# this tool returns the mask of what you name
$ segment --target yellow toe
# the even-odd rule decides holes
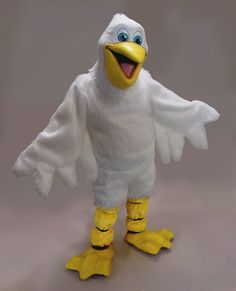
[[[174,236],[173,235],[170,231],[164,229],[158,232],[155,232],[147,230],[144,231],[139,233],[127,233],[125,239],[126,241],[134,246],[139,249],[147,253],[155,255],[159,252],[161,248],[165,248],[170,249],[172,245],[170,241],[170,238]]]
[[[100,275],[109,276],[111,272],[111,264],[114,253],[112,246],[110,245],[109,247],[103,250],[97,250],[92,247],[93,246],[90,247],[79,256],[75,256],[70,259],[67,263],[66,265],[66,269],[77,271],[79,272],[81,280],[85,280],[93,275]]]
[[[142,244],[141,250],[142,250],[147,253],[154,255],[155,255],[160,251],[161,247],[162,246],[157,243],[156,244],[152,242],[146,242]]]
[[[73,256],[70,260],[69,259],[65,266],[66,269],[71,270],[78,271],[80,266],[81,261],[81,257],[77,256]]]
[[[165,228],[164,228],[160,230],[156,233],[163,235],[162,236],[169,240],[172,240],[174,237],[174,233],[169,230]]]

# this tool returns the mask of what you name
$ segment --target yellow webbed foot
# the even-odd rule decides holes
[[[93,246],[90,247],[79,256],[74,256],[67,262],[65,268],[71,270],[78,271],[80,275],[80,278],[84,280],[88,278],[93,275],[100,275],[109,276],[111,272],[111,263],[114,253],[112,246],[110,245],[109,247],[103,250],[97,250],[92,247]]]
[[[155,232],[147,230],[144,231],[139,233],[132,233],[128,232],[125,237],[125,239],[128,243],[145,252],[153,255],[157,254],[160,250],[162,248],[170,249],[172,245],[171,241],[174,237],[173,233],[167,229],[162,229],[159,231]]]

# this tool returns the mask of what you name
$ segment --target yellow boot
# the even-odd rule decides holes
[[[79,256],[74,256],[67,262],[66,267],[67,269],[77,271],[80,273],[80,278],[84,280],[88,278],[93,275],[100,275],[109,276],[111,272],[111,263],[114,253],[113,249],[111,244],[113,240],[113,226],[116,222],[118,213],[118,209],[112,209],[96,208],[94,220],[96,226],[92,229],[91,236],[91,240],[92,246],[91,246]]]
[[[127,224],[127,233],[124,239],[130,244],[147,253],[155,255],[159,252],[161,248],[165,248],[170,249],[171,247],[171,241],[174,237],[173,233],[167,229],[161,229],[160,231],[154,232],[146,229],[147,222],[148,199],[144,198],[142,199],[129,199],[127,202],[127,214],[128,214],[126,222]]]

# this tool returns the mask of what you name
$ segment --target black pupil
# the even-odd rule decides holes
[[[121,35],[121,40],[124,41],[128,40],[127,39],[126,35],[124,34]]]
[[[136,39],[136,43],[139,44],[141,43],[141,41],[140,37],[137,37]]]

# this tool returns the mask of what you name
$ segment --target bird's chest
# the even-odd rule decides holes
[[[112,165],[122,164],[122,167],[126,167],[127,163],[130,165],[152,159],[154,150],[154,136],[153,125],[150,110],[149,101],[146,96],[133,95],[128,98],[119,99],[93,98],[88,99],[87,114],[87,127],[91,140],[95,155],[100,166],[105,161],[112,161]]]
[[[134,131],[138,132],[147,127],[150,120],[150,109],[148,99],[144,97],[140,96],[131,96],[130,98],[126,98],[122,100],[108,100],[104,98],[91,98],[88,103],[88,109],[87,122],[88,126],[91,131],[105,135],[114,136],[118,135],[120,137],[127,134],[130,135]]]

